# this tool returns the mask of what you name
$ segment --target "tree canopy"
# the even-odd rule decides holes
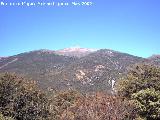
[[[151,120],[155,120],[160,119],[160,68],[157,67],[152,65],[146,64],[139,64],[135,65],[131,68],[129,70],[127,75],[121,79],[119,81],[117,85],[117,90],[118,94],[126,99],[127,99],[134,102],[136,105],[139,116],[148,120],[153,119]]]
[[[21,120],[25,119],[30,120],[35,120],[49,118],[50,114],[49,109],[49,101],[44,93],[39,90],[33,82],[28,82],[22,77],[20,77],[14,74],[5,73],[0,75],[0,111],[3,115],[4,116],[8,116],[13,118],[17,120]]]

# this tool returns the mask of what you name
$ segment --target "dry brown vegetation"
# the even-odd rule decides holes
[[[64,111],[61,116],[61,120],[115,120],[132,119],[135,117],[133,104],[126,101],[124,101],[120,98],[116,96],[113,96],[102,93],[97,93],[93,95],[88,95],[81,97],[80,97],[74,102],[72,106],[71,106],[65,110]]]

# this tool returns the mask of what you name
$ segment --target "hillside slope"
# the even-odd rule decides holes
[[[127,66],[145,60],[144,58],[138,57],[124,53],[106,49],[101,49],[103,50],[93,51],[89,53],[87,52],[89,51],[83,53],[83,55],[75,57],[75,54],[72,54],[68,55],[64,54],[62,55],[57,53],[57,51],[44,50],[30,51],[32,52],[22,53],[17,55],[4,58],[0,58],[0,72],[14,72],[18,74],[21,74],[34,80],[36,80],[39,85],[44,89],[56,89],[60,90],[65,89],[74,89],[79,90],[82,92],[105,91],[111,91],[115,81],[116,81],[118,77],[126,71]]]

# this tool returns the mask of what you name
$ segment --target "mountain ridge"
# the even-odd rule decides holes
[[[144,61],[149,61],[151,60],[140,57],[108,49],[102,49],[94,51],[88,53],[88,49],[76,48],[71,50],[78,50],[87,51],[87,55],[84,51],[84,54],[80,56],[76,56],[73,54],[68,55],[64,54],[62,55],[57,53],[57,51],[50,50],[44,49],[38,50],[22,53],[12,56],[6,58],[0,59],[0,72],[12,72],[31,78],[37,82],[39,86],[43,89],[55,89],[59,90],[70,89],[75,89],[84,92],[104,91],[111,92],[113,88],[114,84],[118,79],[119,77],[127,71],[127,67],[136,63]],[[152,61],[153,64],[159,64],[160,62]],[[67,51],[72,49],[63,49]]]

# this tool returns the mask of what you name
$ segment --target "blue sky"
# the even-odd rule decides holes
[[[138,56],[144,57],[148,57],[154,54],[160,54],[160,0],[87,0],[85,1],[94,3],[90,6],[74,6],[70,4],[67,6],[60,7],[54,6],[32,6],[28,7],[24,6],[0,6],[0,56],[9,56],[28,51],[40,49],[47,49],[54,50],[61,49],[78,45],[78,46],[88,48],[93,48],[97,49],[104,48],[111,49],[127,53]],[[71,3],[72,0],[44,0],[48,2],[67,2]],[[24,2],[25,0],[18,0],[14,0],[14,2]],[[34,2],[38,2],[38,0],[27,0],[25,1]],[[82,2],[82,0],[73,0],[77,2]],[[13,0],[6,0],[8,2],[13,2]],[[1,0],[0,1],[6,2],[5,0]]]

